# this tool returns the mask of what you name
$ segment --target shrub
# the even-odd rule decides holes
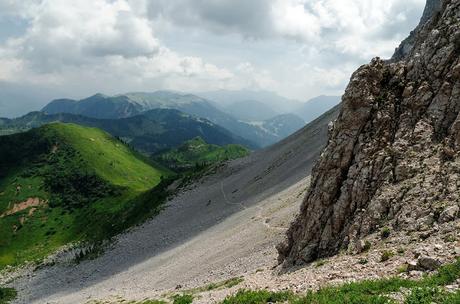
[[[389,227],[384,227],[381,231],[380,233],[381,239],[386,239],[390,236],[391,232]]]
[[[400,273],[404,273],[408,271],[408,265],[406,264],[401,265],[399,268],[398,266],[397,272]]]
[[[325,260],[320,260],[315,263],[315,267],[318,268],[326,264],[328,262]]]
[[[193,301],[193,296],[189,294],[185,294],[181,295],[175,295],[173,298],[173,304],[191,304]]]
[[[387,261],[392,257],[394,256],[394,252],[389,250],[385,250],[387,251],[383,251],[381,257],[380,261],[383,262]]]
[[[0,286],[0,304],[6,304],[15,299],[17,295],[17,293],[15,289],[9,288],[1,288]]]
[[[366,252],[370,250],[371,249],[371,245],[370,241],[365,241],[364,247],[363,248],[363,252]]]
[[[443,293],[441,292],[439,288],[426,287],[424,288],[414,288],[406,299],[404,303],[407,304],[430,304],[436,302],[440,300],[444,303],[442,300],[444,297]]]

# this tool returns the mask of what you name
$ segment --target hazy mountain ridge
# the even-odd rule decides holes
[[[285,138],[294,133],[306,125],[303,119],[298,116],[294,114],[281,114],[266,120],[262,122],[260,122],[260,126],[265,130],[270,133],[280,138]]]
[[[312,121],[338,104],[340,103],[342,97],[336,96],[323,96],[325,95],[313,98],[297,107],[293,113],[299,116],[307,123]]]
[[[234,102],[224,107],[224,110],[231,115],[240,120],[245,122],[260,121],[264,121],[272,118],[281,114],[262,102],[255,100],[243,100]]]
[[[273,92],[265,91],[243,90],[234,91],[228,90],[216,90],[218,91],[199,92],[195,94],[211,100],[212,100],[224,107],[228,106],[236,102],[253,101],[261,102],[267,106],[278,114],[282,114],[291,112],[297,108],[301,103],[300,101],[283,97]]]
[[[77,114],[95,118],[107,119],[126,118],[131,116],[140,114],[146,111],[159,108],[167,108],[174,109],[199,117],[207,119],[239,136],[247,139],[262,147],[275,143],[279,138],[268,133],[263,130],[249,124],[239,121],[230,115],[218,109],[209,101],[200,97],[190,94],[186,94],[168,91],[159,91],[151,93],[127,93],[126,95],[108,96],[97,94],[91,97],[77,101],[75,100],[57,100],[53,101],[42,109],[42,111],[49,114],[68,113]]]
[[[194,138],[198,136],[204,139],[207,143],[219,145],[238,144],[244,145],[251,149],[258,148],[254,144],[249,141],[235,135],[227,130],[204,119],[192,116],[173,109],[154,109],[132,117],[117,119],[102,119],[92,118],[80,115],[64,113],[50,115],[42,112],[36,112],[30,113],[22,117],[14,119],[3,119],[3,124],[0,124],[0,131],[5,130],[10,132],[38,127],[51,122],[62,122],[79,124],[84,126],[95,127],[106,131],[114,136],[121,138],[139,151],[150,154],[154,154],[160,151],[172,148],[177,147],[186,141]]]

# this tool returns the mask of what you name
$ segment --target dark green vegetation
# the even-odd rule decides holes
[[[17,295],[17,293],[14,289],[10,288],[1,288],[0,286],[0,304],[6,304],[15,299]]]
[[[403,288],[409,290],[408,294],[405,298],[404,304],[428,304],[432,303],[443,304],[456,304],[460,303],[460,290],[455,293],[449,293],[442,288],[456,281],[460,276],[460,259],[457,262],[443,266],[439,269],[437,273],[426,277],[418,281],[396,278],[374,280],[351,283],[336,287],[325,287],[316,292],[310,292],[305,295],[299,295],[289,292],[272,292],[264,290],[255,291],[241,290],[235,295],[227,297],[222,303],[225,304],[252,304],[275,303],[308,304],[376,304],[397,303],[390,295],[402,292]]]
[[[165,197],[170,173],[165,169],[153,166],[142,156],[134,152],[121,142],[102,131],[70,124],[54,123],[23,133],[0,137],[0,267],[41,259],[66,243],[78,241],[86,241],[97,242],[111,237],[129,227],[157,213]]]
[[[181,171],[204,167],[214,163],[240,158],[248,155],[251,151],[240,145],[227,145],[223,147],[206,143],[202,138],[197,137],[188,141],[187,141],[178,148],[160,154],[154,157],[157,162],[162,164],[175,171]]]
[[[193,301],[193,296],[188,294],[185,294],[181,295],[175,295],[173,298],[173,304],[191,304]]]
[[[0,123],[0,134],[4,133],[8,134],[22,131],[54,122],[74,123],[85,126],[98,128],[104,130],[112,135],[121,139],[137,150],[147,154],[153,154],[160,151],[178,147],[184,142],[192,139],[198,136],[204,139],[208,143],[218,145],[237,144],[241,144],[251,148],[256,148],[258,147],[249,141],[235,135],[223,128],[207,120],[189,115],[176,110],[166,109],[154,109],[132,117],[117,119],[100,119],[65,113],[49,115],[41,112],[33,112],[19,118],[13,119],[2,119],[3,123]]]
[[[240,290],[234,295],[225,299],[221,304],[248,304],[271,303],[283,303],[294,298],[293,294],[289,292],[272,292],[264,290],[254,291],[244,290]]]

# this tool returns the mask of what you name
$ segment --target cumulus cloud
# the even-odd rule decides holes
[[[64,85],[72,79],[88,85],[87,80],[95,78],[100,80],[105,79],[112,81],[113,91],[121,81],[126,81],[127,85],[136,81],[147,84],[153,79],[156,84],[161,77],[209,79],[227,79],[231,73],[212,64],[207,63],[201,58],[194,56],[181,56],[161,44],[155,35],[152,23],[142,12],[144,8],[138,1],[136,5],[124,0],[109,1],[105,0],[81,0],[72,2],[57,0],[46,0],[42,1],[31,1],[24,5],[17,5],[14,1],[2,4],[9,14],[24,17],[30,22],[25,34],[19,37],[12,37],[0,46],[0,62],[2,66],[0,80],[24,81],[53,83],[57,85]]]
[[[169,0],[83,0],[75,1],[53,0],[0,0],[0,23],[15,19],[20,23],[20,30],[0,31],[0,81],[15,83],[31,83],[35,87],[41,84],[45,87],[57,86],[72,96],[102,91],[108,94],[134,90],[172,89],[185,91],[210,90],[221,88],[237,89],[244,88],[274,90],[289,97],[305,99],[321,94],[339,94],[347,82],[352,71],[375,56],[387,57],[416,24],[421,15],[425,0]]]
[[[238,33],[247,38],[262,39],[278,37],[294,39],[304,43],[327,43],[341,48],[354,37],[359,42],[372,37],[381,40],[391,40],[398,39],[413,27],[414,23],[420,16],[425,0],[409,0],[405,1],[393,0],[257,0],[250,1],[243,0],[158,0],[147,3],[149,15],[152,19],[158,19],[182,26],[201,28],[220,33]]]
[[[25,12],[30,21],[30,25],[26,32],[23,36],[8,41],[7,48],[15,50],[18,56],[28,61],[35,67],[45,71],[59,69],[62,65],[92,63],[96,57],[117,56],[127,57],[147,56],[155,53],[159,46],[147,19],[139,17],[132,13],[128,4],[123,1],[108,2],[100,0],[82,0],[73,2],[63,1],[45,1],[29,6]]]

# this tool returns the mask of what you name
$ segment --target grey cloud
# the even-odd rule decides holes
[[[413,4],[402,1],[401,2],[397,2],[392,5],[386,24],[380,28],[380,30],[376,31],[371,38],[386,39],[392,39],[396,38],[399,39],[403,36],[408,35],[417,25],[421,17],[421,6],[414,6]],[[401,18],[397,18],[399,14]]]
[[[159,44],[153,33],[148,20],[129,11],[121,9],[114,5],[106,5],[104,9],[94,10],[92,1],[80,1],[73,5],[73,14],[68,12],[69,8],[61,2],[44,2],[34,12],[34,16],[29,18],[29,27],[23,36],[7,45],[21,58],[27,61],[32,68],[41,73],[59,71],[67,66],[77,66],[99,63],[107,56],[120,56],[126,58],[145,56],[152,56],[158,52]]]
[[[271,0],[223,0],[219,1],[199,0],[181,0],[175,1],[165,0],[151,1],[148,7],[149,16],[154,19],[161,17],[178,25],[202,28],[217,33],[239,33],[246,37],[257,38],[267,37],[271,35],[273,28],[270,18]]]

